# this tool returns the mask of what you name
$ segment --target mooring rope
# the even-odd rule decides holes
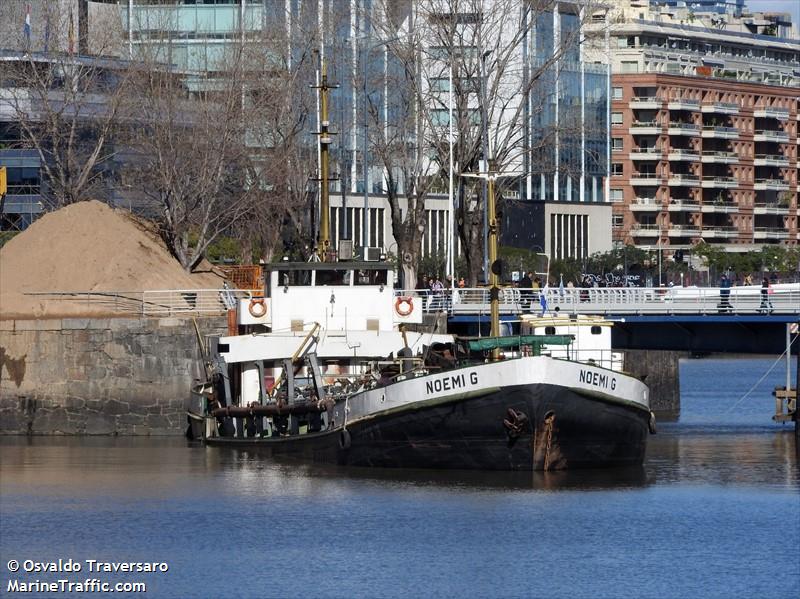
[[[775,361],[758,381],[740,398],[731,406],[726,410],[726,414],[731,412],[734,408],[752,393],[766,378],[775,367],[784,357],[788,350],[789,352],[793,343],[799,338],[796,334],[789,344],[789,345]]]

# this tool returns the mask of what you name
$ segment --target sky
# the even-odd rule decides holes
[[[789,12],[792,16],[792,21],[796,28],[800,23],[800,0],[745,0],[745,4],[752,12]]]

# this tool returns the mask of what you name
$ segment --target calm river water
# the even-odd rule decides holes
[[[148,597],[341,597],[754,598],[800,598],[800,480],[791,425],[773,425],[771,389],[785,380],[781,364],[747,397],[743,397],[773,363],[773,359],[709,360],[684,361],[681,368],[683,410],[679,423],[661,423],[642,469],[526,475],[498,475],[340,469],[269,462],[223,450],[189,445],[180,439],[0,439],[0,595],[9,596],[9,581],[145,582]],[[89,559],[101,562],[167,562],[168,572],[123,574],[91,571]],[[60,559],[80,563],[81,573],[24,573],[36,563]],[[87,594],[31,592],[27,596],[83,596]],[[10,573],[8,560],[18,560],[20,572]]]

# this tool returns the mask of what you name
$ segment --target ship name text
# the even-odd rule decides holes
[[[605,389],[615,390],[617,381],[615,377],[605,374],[588,370],[581,370],[579,376],[579,381],[593,386]]]
[[[478,384],[478,376],[476,372],[470,372],[470,373],[447,376],[442,377],[426,382],[426,394],[438,393],[444,391],[451,391],[466,388],[467,384],[474,385]]]

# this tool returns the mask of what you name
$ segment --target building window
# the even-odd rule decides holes
[[[624,215],[620,214],[613,214],[612,217],[612,227],[615,228],[622,228],[624,225]]]
[[[638,65],[638,61],[621,61],[621,73],[637,73],[639,70]]]
[[[612,163],[611,168],[611,175],[614,176],[622,176],[623,174],[623,164],[621,163]]]
[[[612,151],[622,151],[623,149],[623,139],[621,138],[612,138]]]
[[[621,100],[623,97],[623,88],[621,87],[612,87],[612,99],[617,100]]]
[[[610,188],[610,202],[623,202],[623,190],[616,188]]]
[[[612,112],[611,115],[611,121],[612,125],[621,125],[623,121],[623,116],[621,112]]]
[[[589,236],[588,215],[564,214],[558,214],[552,213],[550,217],[551,238],[550,249],[550,256],[556,259],[563,259],[567,258],[582,259],[589,256]]]

